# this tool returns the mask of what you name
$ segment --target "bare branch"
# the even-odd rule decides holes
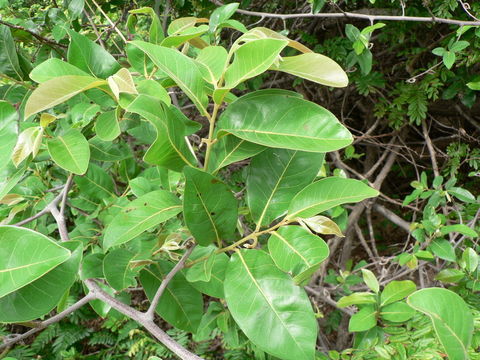
[[[34,37],[40,41],[49,45],[53,47],[56,47],[67,48],[67,46],[63,44],[58,43],[53,40],[44,37],[40,35],[33,31],[21,26],[12,24],[4,21],[0,20],[0,24],[10,27],[10,28],[24,31],[30,34]]]
[[[165,277],[157,290],[145,315],[150,321],[153,321],[156,308],[162,295],[169,283],[173,278],[179,270],[180,271],[185,265],[185,263],[189,256],[190,256],[196,245],[196,244],[187,249],[180,260],[169,273]]]

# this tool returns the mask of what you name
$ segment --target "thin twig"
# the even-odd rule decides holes
[[[190,256],[196,245],[195,243],[194,245],[189,247],[183,255],[179,261],[174,267],[166,276],[163,280],[154,296],[148,309],[145,314],[146,318],[153,321],[156,308],[158,304],[160,299],[163,294],[169,283],[177,273],[179,271],[185,266],[185,263],[189,256]]]
[[[44,37],[38,34],[33,31],[21,26],[12,24],[4,21],[0,20],[0,24],[10,27],[10,28],[24,31],[30,34],[34,37],[40,41],[49,45],[53,47],[57,46],[55,47],[67,48],[67,46],[63,44],[58,43],[53,40]]]
[[[127,40],[123,34],[118,28],[115,24],[103,10],[98,4],[95,0],[91,0],[92,2],[102,14],[113,28],[124,42],[125,43],[129,42]]]

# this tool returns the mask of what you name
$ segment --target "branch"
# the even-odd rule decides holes
[[[96,299],[94,293],[89,293],[84,297],[79,300],[74,304],[69,307],[63,311],[46,320],[41,322],[35,327],[25,333],[18,335],[11,339],[6,341],[2,344],[0,344],[0,350],[10,347],[16,343],[27,338],[36,333],[44,329],[50,325],[58,322],[73,312],[77,310],[90,301]]]
[[[376,211],[382,215],[387,219],[399,227],[407,232],[410,232],[410,224],[406,221],[404,220],[393,212],[382,205],[376,203],[372,206]]]
[[[92,2],[106,19],[113,28],[114,29],[125,44],[128,42],[127,40],[123,34],[117,27],[116,25],[103,10],[95,0],[91,0]]]
[[[337,303],[330,297],[328,291],[324,288],[322,288],[324,293],[323,295],[320,291],[309,286],[304,286],[305,290],[317,298],[346,314],[350,316],[351,316],[355,313],[350,309],[346,308],[340,308]]]
[[[10,27],[10,28],[24,31],[30,34],[34,37],[40,41],[49,45],[53,47],[58,46],[56,47],[67,48],[67,46],[63,44],[58,43],[53,40],[51,40],[42,36],[38,34],[33,31],[21,26],[16,25],[0,20],[0,24]]]
[[[190,256],[196,245],[195,243],[193,246],[189,247],[177,264],[174,267],[166,276],[163,280],[154,296],[148,309],[145,315],[148,320],[153,321],[156,308],[162,295],[169,283],[173,278],[176,274],[179,271],[183,268],[188,257]]]
[[[373,15],[351,12],[329,13],[318,13],[314,14],[310,13],[290,14],[282,14],[259,12],[237,9],[236,12],[245,15],[267,18],[277,18],[283,20],[301,18],[351,18],[367,20],[371,23],[375,21],[400,21],[419,22],[438,23],[442,23],[463,26],[469,25],[474,26],[480,26],[480,21],[468,21],[440,18],[433,16],[429,17],[409,16],[377,15]],[[210,0],[215,4],[220,6],[225,4],[216,0]]]

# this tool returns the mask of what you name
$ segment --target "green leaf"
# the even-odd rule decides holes
[[[349,321],[349,326],[348,330],[351,332],[359,332],[366,331],[372,328],[378,323],[376,318],[377,312],[374,305],[367,305],[362,307],[359,311],[352,316]]]
[[[94,278],[104,278],[103,265],[103,261],[106,255],[102,253],[90,253],[84,257],[81,268],[80,279],[83,280]]]
[[[109,86],[112,92],[117,100],[117,102],[121,93],[136,94],[138,93],[135,86],[134,82],[129,70],[125,68],[121,68],[120,70],[113,75],[108,77],[107,80]]]
[[[402,322],[410,320],[414,316],[415,310],[404,302],[397,302],[390,304],[383,307],[381,309],[380,315],[383,320],[394,322]]]
[[[452,232],[456,232],[466,236],[468,236],[473,238],[478,237],[478,233],[466,225],[464,224],[456,224],[454,225],[449,225],[441,227],[440,230],[441,234],[444,235],[448,234]]]
[[[208,164],[208,171],[215,174],[222,168],[228,165],[248,158],[256,155],[265,150],[266,148],[262,146],[239,138],[232,135],[227,135],[220,138],[214,145],[212,149],[210,160]]]
[[[348,145],[352,142],[352,136],[346,128],[337,120],[333,114],[317,104],[299,98],[297,94],[283,90],[259,90],[243,96],[231,104],[221,116],[218,125],[219,131],[217,137],[221,137],[226,133],[231,133],[239,138],[265,146],[313,152],[324,152],[336,150]]]
[[[366,269],[361,269],[363,277],[363,279],[366,284],[374,293],[378,293],[379,291],[379,285],[378,281],[375,276],[370,270]]]
[[[161,46],[168,47],[178,47],[187,42],[191,40],[193,41],[198,38],[209,30],[207,25],[201,25],[198,27],[194,27],[186,29],[183,31],[174,35],[166,37],[160,44]]]
[[[22,166],[18,170],[15,165],[11,162],[7,162],[7,166],[2,169],[0,166],[0,199],[1,199],[10,192],[11,189],[20,181],[26,170],[26,165]]]
[[[162,318],[175,327],[190,332],[196,332],[199,326],[203,312],[203,302],[201,294],[197,291],[189,284],[181,273],[177,273],[169,283],[159,302],[156,311]],[[171,263],[161,260],[156,265],[148,267],[141,271],[140,276],[140,281],[149,300],[152,300],[162,280],[173,267]]]
[[[129,266],[131,260],[134,258],[135,254],[123,248],[119,248],[111,251],[103,258],[103,272],[107,281],[115,290],[120,291],[129,287],[136,286],[135,272]]]
[[[268,249],[271,256],[275,263],[280,269],[293,275],[296,283],[301,284],[309,280],[312,274],[319,269],[320,265],[329,255],[329,249],[327,244],[319,237],[311,233],[307,230],[299,226],[283,226],[271,233],[268,243]]]
[[[118,110],[112,110],[105,112],[101,113],[97,118],[95,124],[95,130],[98,137],[102,140],[107,141],[111,141],[118,137],[121,132],[118,120]]]
[[[220,46],[209,46],[200,50],[196,59],[199,69],[203,76],[204,80],[214,85],[216,85],[221,77],[226,67],[228,54],[224,47]]]
[[[5,25],[0,25],[0,42],[2,50],[0,53],[0,74],[4,74],[13,78],[20,80],[22,80],[24,76],[23,72],[21,69],[14,41],[11,32],[10,28]]]
[[[301,360],[310,360],[314,358],[317,333],[317,323],[309,300],[303,289],[295,285],[290,277],[277,268],[268,254],[260,250],[243,250],[238,251],[232,256],[227,270],[225,282],[225,294],[228,307],[235,321],[250,340],[262,350],[276,357],[286,360],[296,359]]]
[[[68,48],[67,57],[69,63],[88,73],[100,78],[105,79],[119,70],[120,66],[113,56],[100,46],[86,37],[72,30],[67,31],[72,39]]]
[[[50,58],[35,67],[29,75],[32,80],[38,83],[42,83],[57,77],[66,76],[89,76],[88,72],[85,72],[77,67],[59,59],[55,58]]]
[[[119,212],[108,225],[105,230],[103,244],[105,249],[127,242],[149,229],[177,215],[182,209],[180,201],[175,195],[164,190],[156,190],[144,195],[133,201]]]
[[[29,229],[11,226],[0,226],[0,298],[33,282],[68,259],[71,254],[69,250],[60,246],[42,234]]]
[[[90,150],[89,145],[83,134],[78,129],[70,129],[63,135],[52,139],[48,141],[47,145],[49,153],[55,163],[62,168],[75,174],[80,175],[84,174],[87,170],[90,158]]]
[[[469,359],[468,352],[468,348],[471,341],[473,330],[473,317],[471,312],[464,300],[458,295],[450,290],[439,288],[420,289],[408,297],[407,303],[415,309],[429,316],[432,321],[434,329],[450,360],[464,360]]]
[[[155,128],[157,132],[157,137],[155,141],[147,151],[144,156],[144,160],[149,163],[163,166],[175,171],[181,171],[185,165],[194,166],[196,159],[188,148],[184,136],[188,134],[185,125],[184,117],[181,112],[173,107],[170,107],[154,98],[147,95],[139,95],[126,105],[120,102],[125,109],[127,111],[139,114],[149,121]]]
[[[355,305],[373,304],[377,302],[376,297],[375,295],[369,292],[357,292],[350,295],[346,296],[343,297],[338,300],[337,305],[338,307],[343,308],[348,306]]]
[[[253,219],[257,226],[267,225],[286,212],[293,197],[307,185],[311,183],[315,178],[323,164],[324,154],[289,150],[283,149],[267,149],[254,157],[248,167],[246,187],[247,193],[247,202]]]
[[[480,90],[480,81],[476,81],[478,82],[470,82],[466,84],[468,88],[472,89],[473,90]]]
[[[0,101],[0,170],[4,168],[8,163],[13,152],[15,145],[17,141],[17,125],[18,117],[16,109],[6,101]]]
[[[431,242],[431,243],[428,248],[431,251],[437,256],[442,259],[453,262],[457,261],[456,260],[455,250],[450,242],[444,239],[436,239]]]
[[[101,140],[97,137],[94,137],[89,140],[89,144],[91,152],[91,159],[99,161],[112,162],[121,161],[132,157],[132,152],[129,147],[125,142],[120,142],[116,143],[110,142],[105,142]]]
[[[448,193],[454,196],[458,199],[464,202],[469,203],[474,203],[476,200],[475,196],[472,193],[465,189],[458,187],[452,187],[452,188],[448,190]]]
[[[261,39],[248,42],[235,51],[235,57],[233,62],[227,69],[224,76],[225,80],[225,87],[230,89],[235,87],[242,82],[248,79],[256,76],[266,71],[274,62],[282,50],[286,47],[288,43],[286,40],[272,39]]]
[[[116,196],[114,192],[114,184],[113,180],[106,170],[102,168],[94,163],[89,165],[88,170],[84,176],[78,176],[74,178],[74,180],[78,187],[82,196],[92,199],[97,202],[100,202]]]
[[[200,72],[196,66],[194,61],[177,50],[156,45],[140,41],[133,41],[132,44],[146,53],[159,69],[168,75],[185,93],[193,102],[203,115],[208,113],[206,109],[208,103],[208,99],[205,90],[205,83]]]
[[[450,51],[445,51],[443,54],[443,62],[445,66],[447,69],[451,69],[456,59],[456,55],[454,52]]]
[[[475,250],[469,247],[464,250],[464,251],[462,255],[462,259],[465,265],[465,268],[468,272],[473,273],[478,268],[479,262],[479,256],[475,251]]]
[[[319,234],[334,235],[340,237],[344,237],[343,233],[337,224],[332,220],[325,216],[318,215],[306,219],[302,218],[296,218],[302,226],[306,228],[310,228],[314,232]]]
[[[187,166],[184,170],[186,181],[185,186],[183,206],[185,223],[195,239],[201,245],[206,246],[215,241],[220,244],[225,240],[233,236],[236,227],[237,217],[237,201],[232,193],[224,183],[207,173]]]
[[[399,281],[394,280],[387,284],[384,288],[381,294],[380,299],[380,306],[382,307],[386,305],[390,304],[403,299],[415,291],[416,287],[415,283],[409,280]]]
[[[229,261],[229,257],[224,253],[220,253],[212,255],[213,260],[213,264],[211,268],[211,276],[209,281],[199,281],[191,282],[192,286],[199,291],[209,296],[223,299],[225,297],[224,290],[224,286],[225,274]]]
[[[88,76],[69,75],[52,78],[52,79],[42,83],[34,90],[28,99],[25,106],[25,119],[37,113],[51,108],[66,101],[76,95],[87,90],[106,84],[106,81]]]
[[[36,280],[12,293],[0,298],[0,322],[8,323],[32,321],[47,314],[55,308],[65,293],[73,284],[76,278],[83,252],[83,246],[81,242],[75,241],[61,243],[65,248],[71,251],[72,255],[67,260]]]
[[[169,35],[173,35],[181,32],[187,30],[187,29],[195,26],[198,20],[196,17],[184,17],[173,20],[168,27],[167,32]]]
[[[235,12],[238,8],[239,7],[239,3],[231,3],[219,7],[214,10],[211,15],[210,18],[209,24],[210,32],[214,33],[218,26],[219,25],[229,19]]]
[[[291,74],[323,85],[335,87],[344,87],[348,85],[348,77],[344,70],[333,60],[323,55],[315,53],[306,53],[301,55],[286,57],[282,57],[278,64],[274,64],[271,69]]]
[[[439,272],[435,277],[434,279],[437,280],[441,281],[445,283],[456,283],[458,282],[465,277],[465,273],[461,270],[455,269],[451,268],[453,269],[444,269]]]
[[[171,103],[171,99],[166,89],[156,81],[152,79],[149,79],[140,81],[137,85],[137,89],[140,94],[148,95],[157,99],[164,102],[165,104],[170,105]]]
[[[150,7],[144,7],[128,11],[131,14],[142,14],[149,15],[152,20],[149,30],[150,42],[157,44],[161,43],[165,36],[164,35],[162,25],[157,15],[154,10]]]
[[[374,197],[378,195],[378,191],[372,188],[360,181],[356,180],[337,177],[327,177],[307,186],[295,196],[290,204],[288,212],[288,218],[292,219],[296,217],[308,218],[339,205],[347,203],[358,202],[368,198]]]

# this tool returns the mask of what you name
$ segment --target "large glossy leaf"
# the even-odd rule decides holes
[[[270,69],[284,72],[324,85],[335,87],[344,87],[348,85],[348,78],[344,70],[333,60],[323,55],[315,53],[306,53],[297,56],[283,57],[278,63],[273,65]]]
[[[103,272],[107,281],[115,290],[120,291],[128,287],[136,285],[135,272],[130,267],[130,261],[134,258],[135,254],[124,248],[119,248],[111,251],[103,258]]]
[[[473,330],[473,317],[471,312],[464,300],[457,294],[449,290],[441,288],[429,288],[419,290],[409,296],[406,302],[415,309],[429,316],[432,321],[435,331],[447,354],[450,360],[465,360],[469,358],[467,350],[471,341]]]
[[[159,69],[168,75],[185,93],[194,103],[202,114],[207,114],[206,108],[208,100],[205,90],[205,83],[200,72],[196,66],[194,61],[180,52],[174,49],[164,47],[141,41],[133,41],[132,44],[146,53]]]
[[[69,63],[74,65],[84,71],[97,77],[105,79],[119,70],[120,66],[113,56],[102,47],[86,37],[77,33],[71,29],[69,33],[71,40],[68,50],[67,57]]]
[[[212,173],[216,173],[222,168],[228,165],[248,158],[256,155],[266,149],[265,147],[239,138],[232,135],[226,135],[219,139],[213,146],[209,163],[208,164],[208,171]]]
[[[224,286],[225,274],[229,261],[229,257],[224,253],[221,253],[212,255],[213,260],[212,261],[210,280],[208,281],[197,281],[191,282],[192,286],[199,291],[209,296],[220,298],[225,298],[224,291]]]
[[[313,152],[324,152],[336,150],[349,145],[353,139],[350,133],[335,117],[332,113],[317,104],[301,99],[296,95],[292,96],[292,92],[280,90],[260,90],[241,97],[230,105],[221,116],[218,124],[219,130],[219,136],[230,133],[245,140],[266,146]]]
[[[175,171],[180,171],[185,165],[194,166],[196,159],[188,148],[184,137],[188,131],[182,118],[182,114],[172,109],[160,101],[147,95],[139,95],[128,104],[124,106],[127,111],[139,114],[150,122],[155,128],[157,132],[157,137],[155,141],[147,151],[144,156],[144,160],[149,163],[163,166]]]
[[[107,141],[111,141],[118,137],[121,132],[119,124],[118,115],[118,110],[112,110],[105,112],[101,113],[97,118],[95,124],[95,130],[98,137],[102,140]]]
[[[201,294],[190,285],[181,273],[177,273],[169,283],[159,302],[156,311],[162,318],[177,328],[190,332],[196,332],[200,323],[203,312],[203,302]],[[151,300],[156,292],[162,280],[172,268],[173,264],[163,261],[159,261],[156,265],[148,267],[141,271],[140,276],[140,281],[148,298]]]
[[[329,255],[329,249],[324,240],[299,226],[283,226],[272,233],[268,241],[268,250],[275,263],[280,269],[293,275],[296,283],[301,284],[308,280],[315,271],[319,269],[320,265]]]
[[[0,51],[0,73],[11,77],[22,81],[24,75],[19,63],[19,60],[10,28],[5,25],[0,25],[0,42],[2,51]]]
[[[272,39],[261,39],[248,42],[235,51],[235,57],[233,62],[227,69],[224,76],[225,78],[225,87],[230,89],[235,87],[240,83],[248,79],[258,75],[266,71],[274,62],[282,50],[286,47],[288,43],[286,40]]]
[[[0,298],[0,322],[12,323],[13,322],[22,322],[34,320],[43,316],[51,311],[60,301],[66,292],[74,283],[81,261],[83,250],[83,245],[81,242],[74,241],[62,243],[64,247],[72,252],[71,257],[67,260],[36,280],[12,293]]]
[[[42,234],[29,229],[10,226],[0,226],[0,298],[32,282],[56,267],[68,259],[71,254],[69,250],[60,246]]]
[[[254,157],[249,165],[246,185],[247,193],[247,202],[251,212],[252,217],[258,226],[270,224],[275,219],[287,211],[289,205],[294,196],[307,185],[311,183],[315,178],[323,163],[324,157],[324,153],[315,153],[282,149],[267,149]]]
[[[76,129],[70,129],[63,135],[50,140],[47,143],[48,150],[53,160],[57,165],[66,170],[79,175],[84,174],[87,170],[90,158],[90,150],[88,142],[82,133]]]
[[[186,181],[184,195],[184,218],[187,226],[197,242],[205,247],[214,241],[220,244],[226,239],[230,238],[235,230],[237,219],[237,201],[232,193],[225,184],[211,175],[201,170],[195,168],[187,167],[184,170]]]
[[[288,218],[293,218],[297,217],[308,218],[341,204],[359,202],[365,199],[377,196],[379,192],[360,181],[356,180],[337,177],[327,177],[316,182],[306,187],[296,195],[290,204],[288,211]]]
[[[17,140],[17,121],[18,117],[16,109],[8,103],[4,101],[0,101],[0,170],[8,164]]]
[[[225,291],[226,301],[233,317],[242,330],[253,343],[263,350],[281,359],[311,360],[314,358],[317,333],[317,323],[309,300],[303,289],[295,285],[290,277],[275,266],[273,261],[268,254],[260,250],[243,250],[238,251],[232,256],[227,270],[225,282]]]
[[[29,76],[34,81],[38,83],[42,83],[57,77],[66,76],[90,76],[88,73],[71,64],[56,58],[50,58],[35,67],[31,72]]]
[[[157,190],[146,194],[133,201],[126,207],[121,210],[108,225],[105,231],[103,245],[107,248],[127,242],[149,229],[165,221],[178,214],[182,209],[180,201],[176,196],[169,192],[162,190]]]
[[[28,99],[25,106],[25,119],[41,111],[46,110],[64,102],[76,95],[86,90],[106,84],[106,81],[88,76],[68,75],[53,78],[40,84],[32,93]]]

